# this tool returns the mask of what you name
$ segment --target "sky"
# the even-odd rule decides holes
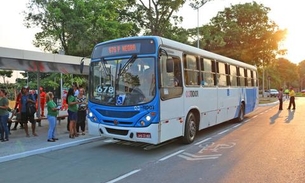
[[[305,12],[303,8],[305,4],[305,1],[301,0],[292,0],[288,1],[280,0],[256,0],[256,2],[262,4],[266,7],[272,8],[269,14],[269,19],[273,21],[282,29],[288,29],[288,34],[285,41],[282,46],[288,50],[288,55],[282,56],[294,63],[298,63],[303,60],[305,60],[305,48],[302,43],[305,43],[305,29],[303,17],[305,17]],[[28,50],[35,51],[41,51],[40,49],[35,47],[32,43],[35,33],[39,31],[39,29],[27,29],[23,24],[23,18],[22,11],[26,10],[26,3],[30,0],[0,0],[0,47],[5,47]],[[207,3],[199,9],[199,25],[207,24],[211,18],[215,17],[219,11],[223,11],[225,7],[229,7],[232,5],[243,3],[252,2],[251,0],[214,0]],[[182,25],[185,28],[192,28],[197,27],[197,11],[193,9],[187,4],[177,13],[185,18]]]

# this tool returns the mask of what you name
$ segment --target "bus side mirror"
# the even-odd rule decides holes
[[[173,59],[172,58],[168,58],[166,61],[166,69],[167,73],[172,73],[173,71],[174,66]]]
[[[80,64],[80,71],[81,75],[83,73],[84,63],[84,59],[86,58],[82,58]]]

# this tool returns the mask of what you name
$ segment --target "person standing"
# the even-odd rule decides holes
[[[36,103],[35,99],[33,95],[29,94],[29,88],[26,86],[22,88],[22,94],[21,98],[19,102],[19,110],[21,113],[21,123],[23,123],[23,126],[25,130],[26,136],[26,137],[30,137],[29,133],[28,132],[28,126],[27,124],[29,120],[31,124],[32,132],[33,136],[38,136],[35,131],[36,127],[36,122],[34,118],[34,114],[28,114],[27,111],[27,103],[31,103],[35,105]]]
[[[283,110],[282,105],[283,107],[283,100],[284,96],[283,92],[283,88],[281,88],[280,87],[278,96],[279,102],[279,110]]]
[[[18,123],[20,123],[20,128],[23,128],[23,124],[21,122],[21,118],[20,114],[21,115],[19,110],[17,110],[21,107],[19,107],[20,105],[20,101],[22,94],[22,88],[21,90],[18,94],[16,98],[16,100],[14,110],[16,113],[15,112],[16,117],[16,121],[14,127],[10,130],[17,130]]]
[[[72,84],[72,88],[74,92],[74,96],[77,97],[79,93],[79,88],[77,82],[73,82]],[[69,117],[68,115],[67,129],[68,132],[70,128],[70,122]],[[67,99],[67,94],[66,97]]]
[[[44,108],[46,104],[46,94],[43,87],[40,87],[40,101],[41,113],[41,117],[45,117],[44,114]]]
[[[290,110],[291,106],[293,107],[292,110],[295,110],[296,109],[295,104],[295,93],[292,87],[290,87],[289,94],[289,99],[290,97],[289,104],[289,105],[287,109]]]
[[[68,111],[69,129],[69,138],[73,138],[78,136],[78,134],[76,134],[76,130],[77,112],[77,104],[81,104],[78,102],[77,103],[76,97],[74,95],[74,89],[72,88],[71,87],[68,91],[66,101],[68,105]]]
[[[62,106],[62,110],[67,110],[68,108],[68,106],[66,102],[67,92],[66,90],[63,91],[62,102],[63,100]]]
[[[87,110],[87,99],[86,97],[84,88],[80,88],[79,91],[79,95],[77,97],[77,101],[80,103],[78,107],[77,115],[76,132],[79,133],[79,128],[81,129],[82,133],[82,135],[85,135],[85,125]]]
[[[79,88],[77,83],[75,82],[73,82],[72,86],[74,90],[74,96],[78,96],[79,92]]]
[[[0,103],[0,125],[1,141],[4,142],[9,140],[9,138],[8,123],[7,125],[9,116],[8,107],[9,103],[7,98],[6,97],[6,93],[4,89],[1,89],[0,92],[0,98],[1,96]]]
[[[59,112],[57,111],[61,108],[57,108],[57,106],[53,99],[54,97],[53,93],[52,92],[48,92],[46,95],[47,109],[47,117],[49,124],[48,134],[48,138],[47,141],[50,142],[54,142],[59,139],[57,138],[55,138],[56,122],[56,118]]]
[[[287,87],[284,92],[285,94],[285,98],[286,100],[289,99],[289,89]]]

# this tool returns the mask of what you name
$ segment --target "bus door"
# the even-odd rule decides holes
[[[182,95],[183,91],[182,82],[181,60],[180,57],[174,56],[167,56],[165,55],[160,57],[160,87],[161,85],[160,92],[160,117],[161,123],[160,121],[161,129],[160,140],[163,141],[177,137],[181,136],[183,132],[183,121],[184,103]]]

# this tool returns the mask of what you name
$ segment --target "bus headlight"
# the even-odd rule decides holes
[[[151,116],[147,115],[146,118],[147,121],[150,121],[151,120]]]
[[[150,125],[152,121],[155,116],[153,115],[152,117],[152,113],[148,113],[148,114],[142,117],[136,125],[136,126],[141,127],[145,127]]]
[[[89,112],[88,115],[88,119],[89,117],[91,121],[96,122],[97,122],[97,119],[92,112]]]

